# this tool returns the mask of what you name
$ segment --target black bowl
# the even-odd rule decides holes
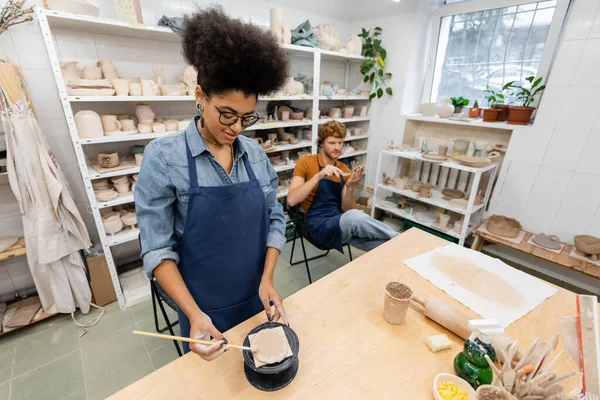
[[[256,333],[264,329],[282,327],[285,333],[290,345],[292,353],[292,356],[285,359],[278,363],[265,365],[260,367],[256,367],[252,353],[247,350],[243,350],[244,363],[254,371],[264,374],[277,374],[287,369],[298,359],[299,343],[298,337],[294,331],[286,325],[274,322],[267,322],[258,326],[251,330],[244,340],[243,345],[250,347],[250,344],[248,336]]]

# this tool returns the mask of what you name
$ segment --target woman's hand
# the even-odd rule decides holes
[[[205,360],[210,361],[218,357],[228,350],[227,341],[223,336],[214,326],[210,317],[206,314],[201,312],[197,316],[190,320],[190,338],[205,340],[210,340],[211,336],[220,341],[210,346],[194,343],[190,343],[190,350],[197,354]]]
[[[289,326],[289,322],[285,313],[283,305],[283,301],[280,295],[273,285],[272,281],[267,279],[262,279],[259,288],[259,296],[263,304],[268,320],[273,322],[277,322],[281,316],[283,323]],[[270,302],[272,302],[275,308],[275,312],[273,316],[271,313],[271,309]]]
[[[357,168],[353,170],[350,177],[346,183],[349,187],[354,187],[359,181],[363,175],[364,173],[364,166],[358,166]]]

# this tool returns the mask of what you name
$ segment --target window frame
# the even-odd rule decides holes
[[[421,103],[427,103],[436,102],[436,100],[431,100],[434,78],[436,61],[438,50],[442,20],[445,17],[454,15],[522,5],[543,1],[545,0],[503,0],[502,5],[498,4],[497,0],[469,0],[465,1],[443,5],[434,12],[432,17],[428,49],[427,53],[424,85],[421,97]],[[545,84],[549,76],[549,72],[560,37],[563,26],[571,0],[557,0],[556,6],[538,69],[537,76],[545,76]],[[535,99],[533,106],[538,104],[541,96]]]

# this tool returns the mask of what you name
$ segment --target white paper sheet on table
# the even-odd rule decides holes
[[[501,261],[481,253],[454,244],[450,244],[404,261],[405,264],[438,287],[485,319],[496,319],[505,328],[532,310],[543,301],[557,292],[555,288],[523,272],[513,268]]]

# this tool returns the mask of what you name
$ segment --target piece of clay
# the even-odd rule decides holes
[[[250,344],[255,361],[255,365],[258,367],[262,365],[277,363],[292,355],[291,349],[283,328],[281,326],[271,329],[264,329],[249,337]]]

